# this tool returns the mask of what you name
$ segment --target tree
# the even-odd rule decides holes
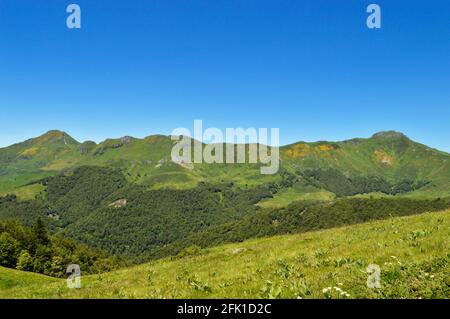
[[[47,273],[51,276],[57,277],[61,277],[65,274],[65,270],[66,270],[63,266],[63,258],[59,256],[54,256],[51,261],[50,268],[49,272]]]
[[[15,267],[17,260],[19,252],[19,243],[7,232],[3,232],[0,236],[0,265],[8,267]]]
[[[33,231],[34,239],[35,239],[37,243],[44,245],[48,245],[49,241],[48,231],[45,225],[42,220],[38,218],[33,226]]]
[[[33,263],[34,265],[33,257],[29,254],[27,250],[22,250],[18,258],[17,264],[16,268],[19,270],[26,271],[32,271],[33,269]]]

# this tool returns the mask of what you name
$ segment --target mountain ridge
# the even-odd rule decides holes
[[[37,137],[0,149],[0,194],[13,191],[18,188],[27,186],[37,180],[85,165],[113,167],[121,169],[129,182],[137,183],[154,188],[186,188],[193,187],[202,181],[215,182],[233,182],[246,187],[280,182],[283,174],[297,175],[307,170],[336,170],[349,178],[361,176],[379,176],[393,183],[398,183],[405,179],[413,182],[424,181],[431,182],[424,188],[434,193],[450,190],[450,154],[413,141],[404,134],[396,131],[380,131],[367,138],[356,138],[340,141],[297,142],[280,147],[280,172],[274,175],[260,175],[259,170],[260,164],[198,164],[186,165],[171,161],[171,151],[175,142],[167,135],[156,134],[141,138],[129,136],[107,139],[99,143],[92,141],[79,142],[64,131],[52,130]]]
[[[158,136],[169,138],[171,135],[158,134],[158,133],[148,135],[141,138],[128,135],[123,136],[114,138],[115,137],[110,137],[98,142],[91,140],[79,141],[66,132],[62,130],[57,129],[53,129],[34,137],[33,137],[23,141],[19,141],[10,145],[0,147],[0,150],[36,140],[44,139],[57,136],[63,137],[64,136],[73,141],[77,144],[82,144],[87,142],[91,142],[99,145],[108,141],[111,140],[131,139],[136,140],[144,140]],[[374,133],[368,137],[356,137],[347,139],[339,140],[323,140],[309,141],[299,140],[295,142],[285,144],[280,146],[280,148],[286,147],[300,143],[340,143],[351,142],[356,140],[379,139],[394,139],[405,138],[410,141],[413,141],[405,134],[401,132],[393,130],[384,130]],[[448,152],[427,146],[428,147],[450,155]],[[425,145],[427,144],[419,143]]]

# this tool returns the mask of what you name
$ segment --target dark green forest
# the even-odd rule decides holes
[[[199,251],[194,247],[204,248],[232,242],[239,242],[252,238],[311,231],[348,225],[392,217],[409,215],[442,210],[450,207],[450,199],[422,200],[417,200],[402,198],[391,199],[385,198],[378,199],[352,198],[344,198],[328,203],[322,203],[309,201],[297,202],[283,208],[262,210],[237,221],[216,226],[195,234],[184,239],[148,252],[143,256],[142,260],[173,256],[191,251]]]
[[[68,264],[78,264],[85,274],[99,273],[112,270],[126,265],[125,261],[118,257],[111,256],[106,253],[92,249],[85,245],[79,244],[74,241],[59,235],[50,235],[45,225],[41,219],[37,219],[35,223],[32,227],[27,227],[15,220],[8,220],[0,221],[0,266],[19,269],[19,270],[36,272],[56,277],[65,277]]]
[[[391,195],[395,195],[410,192],[421,188],[428,184],[429,182],[422,180],[417,181],[405,179],[396,183],[391,183],[382,177],[374,176],[360,176],[346,177],[341,171],[334,169],[310,169],[297,173],[306,179],[308,183],[317,187],[322,188],[334,193],[339,197],[348,196],[359,194],[364,194],[374,192],[379,192]]]
[[[110,255],[126,257],[128,261],[138,262],[182,254],[197,252],[202,248],[224,243],[241,241],[251,238],[290,233],[295,233],[359,223],[371,220],[444,209],[450,206],[449,199],[419,200],[400,198],[342,198],[329,202],[307,201],[295,202],[283,208],[262,208],[256,205],[260,200],[271,197],[279,191],[300,182],[335,192],[339,196],[377,191],[392,194],[409,191],[421,186],[426,182],[391,184],[380,178],[370,177],[346,177],[340,172],[329,170],[317,170],[294,174],[282,170],[280,182],[244,189],[230,183],[217,184],[199,183],[194,189],[151,189],[127,182],[120,169],[84,166],[53,177],[38,180],[46,189],[33,200],[19,200],[13,193],[0,198],[0,220],[14,219],[19,221],[3,221],[1,225],[2,239],[1,265],[58,276],[63,276],[65,269],[61,266],[71,263],[83,265],[87,272],[96,272],[113,268],[122,264],[118,259],[113,259]]]

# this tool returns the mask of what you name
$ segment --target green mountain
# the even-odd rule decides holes
[[[279,193],[274,202],[285,203],[297,198],[332,198],[336,193],[335,189],[350,182],[355,184],[354,179],[366,178],[365,183],[374,184],[373,178],[381,178],[390,188],[397,187],[403,182],[411,185],[404,187],[409,196],[441,196],[450,194],[450,155],[415,142],[404,135],[393,131],[377,133],[370,138],[364,139],[359,138],[340,142],[318,142],[310,143],[302,142],[280,147],[281,167],[277,175],[260,175],[259,164],[194,164],[172,163],[170,154],[174,142],[167,136],[155,135],[140,139],[129,137],[110,139],[98,144],[90,141],[79,143],[63,131],[51,131],[41,136],[0,150],[0,194],[14,192],[26,198],[32,198],[43,189],[32,183],[42,178],[72,170],[76,167],[90,165],[117,168],[123,172],[127,180],[153,189],[162,188],[193,188],[201,181],[212,183],[232,182],[242,187],[252,187],[274,183],[280,183],[290,178],[289,189]],[[348,186],[342,195],[359,194],[361,187]],[[375,187],[364,187],[365,190],[380,191]],[[305,171],[310,182],[305,183]]]
[[[302,169],[313,168],[334,168],[349,176],[361,175],[366,176],[377,176],[385,178],[392,182],[406,180],[421,180],[431,182],[422,191],[448,191],[450,187],[450,154],[433,149],[413,141],[401,133],[391,131],[378,133],[367,139],[356,139],[335,143],[326,142],[308,143],[297,143],[283,148],[284,157],[289,166],[298,166]]]
[[[50,131],[43,135],[5,148],[0,149],[0,192],[13,190],[18,187],[26,185],[31,181],[46,176],[51,175],[53,172],[44,169],[48,163],[55,161],[66,154],[73,154],[79,143],[66,133],[54,130],[56,131]]]

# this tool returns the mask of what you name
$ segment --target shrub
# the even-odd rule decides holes
[[[8,267],[16,267],[17,260],[20,250],[18,241],[13,238],[8,232],[3,232],[0,236],[0,265]]]
[[[32,257],[27,250],[22,250],[18,258],[17,264],[16,268],[19,270],[26,271],[32,271],[34,262]]]

